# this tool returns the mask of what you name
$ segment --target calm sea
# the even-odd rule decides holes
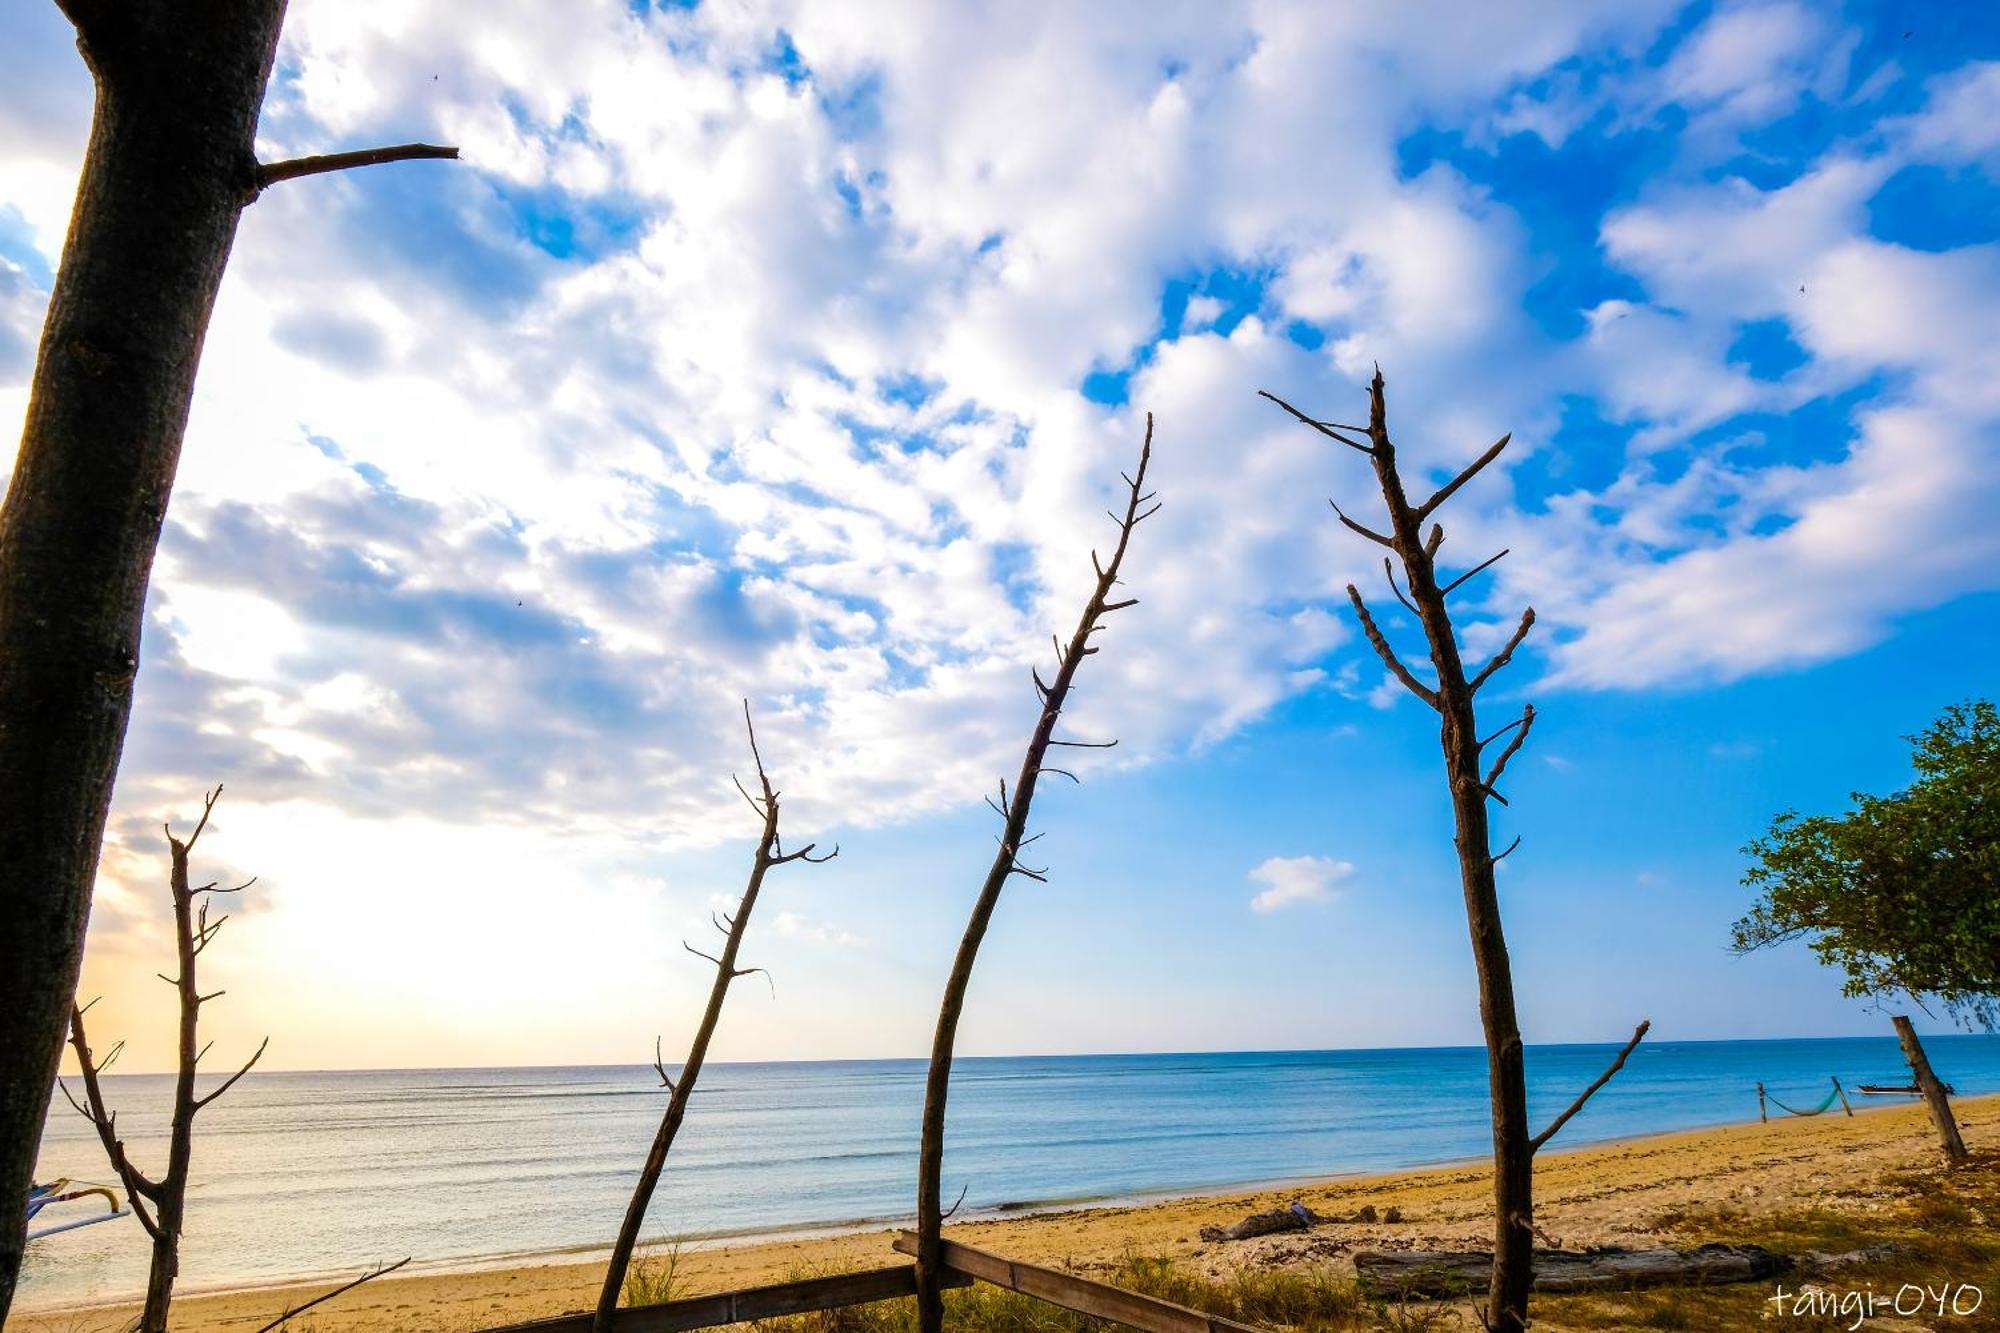
[[[665,1098],[650,1068],[622,1067],[251,1074],[201,1118],[181,1277],[186,1290],[346,1272],[407,1255],[434,1267],[470,1266],[508,1256],[591,1251],[612,1236]],[[965,1059],[956,1066],[946,1169],[948,1197],[965,1188],[968,1213],[1404,1167],[1478,1157],[1489,1149],[1482,1050],[1407,1050]],[[704,1074],[650,1215],[649,1235],[711,1237],[885,1222],[912,1211],[922,1061],[712,1064]],[[1563,1145],[1755,1118],[1755,1082],[1797,1107],[1816,1106],[1835,1074],[1846,1084],[1908,1081],[1893,1038],[1649,1044],[1564,1132]],[[51,1237],[31,1247],[20,1298],[24,1309],[118,1297],[144,1286],[144,1236],[129,1218]],[[1600,1071],[1615,1047],[1531,1047],[1529,1069],[1536,1120],[1545,1120]],[[162,1159],[166,1076],[108,1076],[126,1144],[143,1165]],[[58,1099],[43,1145],[39,1178],[109,1179],[90,1127]],[[1932,1062],[1963,1093],[2000,1091],[2000,1037],[1931,1037]]]

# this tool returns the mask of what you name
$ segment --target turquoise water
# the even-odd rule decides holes
[[[591,1249],[613,1235],[665,1097],[648,1067],[251,1074],[201,1118],[182,1274],[185,1290],[356,1270],[408,1254],[422,1264],[457,1267],[500,1256]],[[966,1187],[966,1213],[1412,1166],[1477,1157],[1490,1149],[1483,1050],[1451,1049],[964,1059],[956,1065],[946,1165],[946,1196]],[[650,1216],[649,1235],[755,1234],[904,1218],[912,1207],[922,1061],[713,1064],[705,1071]],[[1835,1074],[1847,1085],[1909,1080],[1892,1037],[1833,1040],[1646,1044],[1564,1132],[1558,1146],[1756,1118],[1755,1082],[1796,1107],[1816,1106]],[[33,1246],[23,1277],[23,1308],[114,1298],[143,1287],[143,1235],[127,1218],[55,1237]],[[1547,1120],[1603,1069],[1615,1046],[1530,1047],[1529,1072],[1535,1120]],[[161,1159],[168,1077],[111,1075],[105,1081],[129,1149],[143,1165]],[[109,1178],[90,1128],[58,1099],[44,1142],[39,1177]],[[1965,1094],[2000,1091],[2000,1037],[1943,1036],[1926,1039],[1935,1066]]]

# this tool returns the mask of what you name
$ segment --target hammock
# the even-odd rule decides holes
[[[103,1196],[111,1206],[109,1212],[53,1225],[28,1232],[26,1239],[30,1241],[125,1216],[111,1188],[60,1178],[47,1185],[31,1185],[26,1205],[27,1220],[31,1223],[42,1209],[49,1205],[99,1195]],[[83,1188],[65,1191],[70,1184],[83,1184]]]
[[[1828,1111],[1838,1098],[1840,1091],[1836,1088],[1829,1092],[1819,1105],[1810,1109],[1799,1109],[1787,1105],[1772,1095],[1766,1094],[1770,1104],[1794,1116],[1807,1117],[1816,1116]]]

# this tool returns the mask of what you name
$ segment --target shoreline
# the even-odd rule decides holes
[[[1489,1159],[1479,1156],[1435,1159],[1402,1166],[1232,1181],[1208,1185],[1177,1185],[1113,1194],[1024,1200],[966,1213],[956,1226],[995,1224],[1104,1209],[1142,1209],[1156,1205],[1299,1191],[1438,1172],[1480,1168]],[[685,1235],[641,1237],[640,1250],[655,1250],[677,1243],[683,1255],[887,1234],[915,1226],[914,1213]],[[602,1264],[611,1250],[609,1241],[548,1249],[509,1251],[426,1260],[416,1257],[399,1272],[406,1278],[442,1278],[550,1267]],[[175,1301],[301,1291],[345,1281],[355,1275],[354,1270],[330,1270],[315,1274],[179,1285]],[[1598,1139],[1583,1139],[1547,1153],[1547,1160],[1594,1150],[1637,1146],[1653,1140],[1759,1124],[1753,1121],[1721,1120],[1709,1123]],[[16,1314],[27,1316],[95,1312],[137,1305],[144,1289],[87,1301],[16,1304]],[[1900,1109],[1907,1103],[1856,1106],[1855,1116]],[[1953,1099],[1956,1105],[2000,1096],[1998,1092]]]
[[[1342,1261],[1353,1248],[1477,1243],[1488,1224],[1490,1167],[1478,1160],[1369,1171],[1012,1209],[952,1223],[951,1235],[1022,1258],[1088,1269],[1130,1253],[1166,1255],[1217,1271],[1248,1264]],[[1858,1107],[1853,1116],[1740,1122],[1577,1144],[1539,1160],[1539,1217],[1568,1244],[1624,1243],[1658,1233],[1658,1217],[1724,1202],[1772,1208],[1868,1198],[1885,1172],[1920,1167],[1935,1152],[1924,1107],[1906,1104]],[[315,1311],[316,1328],[332,1333],[380,1333],[413,1326],[467,1330],[587,1308],[601,1276],[604,1246],[452,1261],[373,1282]],[[686,1242],[680,1251],[691,1294],[783,1279],[803,1271],[833,1271],[888,1262],[896,1220]],[[176,1328],[198,1333],[254,1328],[295,1297],[315,1293],[355,1275],[350,1273],[186,1292],[176,1301]],[[1352,1217],[1363,1202],[1400,1209],[1403,1223],[1344,1221],[1248,1242],[1202,1243],[1199,1230],[1287,1203],[1297,1196],[1328,1218]],[[8,1327],[26,1333],[65,1333],[97,1326],[87,1320],[132,1309],[131,1299],[16,1308]],[[1961,1122],[1975,1141],[2000,1139],[2000,1093],[1957,1100]]]

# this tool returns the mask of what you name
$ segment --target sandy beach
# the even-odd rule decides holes
[[[1726,1207],[1742,1218],[1811,1207],[1859,1216],[1881,1211],[1896,1194],[1887,1177],[1936,1165],[1934,1136],[1922,1107],[1904,1104],[1833,1115],[1670,1134],[1549,1154],[1538,1165],[1538,1221],[1548,1237],[1567,1246],[1661,1242],[1681,1218]],[[1245,1265],[1343,1261],[1354,1249],[1478,1246],[1487,1236],[1490,1198],[1487,1170],[1469,1165],[1315,1181],[1287,1187],[968,1222],[948,1229],[953,1238],[1014,1257],[1088,1273],[1130,1254],[1173,1257],[1212,1275]],[[469,1330],[586,1308],[593,1300],[601,1263],[537,1262],[509,1268],[385,1277],[312,1312],[315,1333],[385,1333],[389,1330]],[[895,1262],[889,1231],[687,1249],[681,1261],[689,1294]],[[193,1333],[246,1333],[333,1283],[188,1296],[176,1303],[175,1327]],[[1371,1205],[1378,1220],[1396,1208],[1401,1221],[1334,1220],[1308,1231],[1241,1242],[1203,1243],[1199,1232],[1297,1199],[1324,1217],[1347,1220]],[[7,1327],[20,1333],[87,1333],[118,1328],[130,1319],[129,1307],[18,1312]],[[2000,1095],[1958,1102],[1967,1138],[1977,1150],[2000,1141]]]

